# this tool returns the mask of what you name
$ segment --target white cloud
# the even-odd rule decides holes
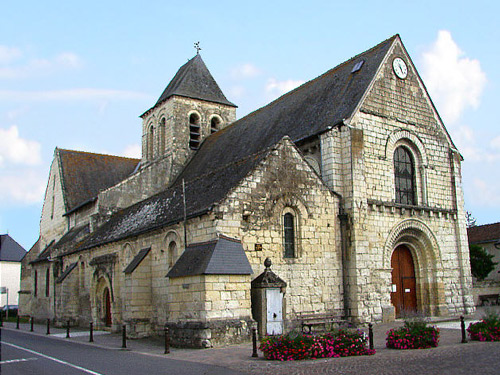
[[[474,201],[475,204],[487,207],[500,207],[500,194],[498,194],[498,183],[489,183],[479,178],[475,178],[473,182],[473,188],[474,194],[470,198],[471,201]]]
[[[500,136],[498,136],[494,138],[490,141],[490,146],[495,149],[498,149],[500,152]]]
[[[29,204],[38,203],[42,201],[44,195],[46,184],[46,177],[34,170],[29,169],[27,170],[23,170],[11,171],[11,173],[2,173],[0,176],[0,202],[10,203],[17,202],[25,204]]]
[[[22,54],[20,50],[16,48],[0,45],[0,65],[3,65],[8,64],[22,56]]]
[[[102,99],[110,100],[114,99],[121,100],[131,100],[149,98],[149,96],[139,92],[119,90],[86,88],[77,88],[75,89],[43,91],[26,91],[0,90],[0,99],[3,100],[30,101],[63,101],[86,100],[104,100]]]
[[[485,74],[481,69],[480,62],[476,59],[471,59],[467,57],[453,39],[449,31],[440,30],[436,40],[428,51],[423,54],[423,65],[422,74],[427,87],[437,106],[444,120],[449,124],[453,124],[458,121],[463,111],[469,107],[476,108],[479,106],[481,94],[487,80]]]
[[[0,46],[0,66],[0,79],[12,79],[25,78],[42,75],[50,73],[55,73],[63,69],[77,69],[83,66],[83,62],[79,56],[71,52],[63,52],[50,59],[42,58],[33,58],[20,64],[11,64],[16,61],[22,56],[22,52],[19,49]]]
[[[291,80],[279,81],[274,78],[270,78],[267,82],[265,88],[266,91],[271,97],[276,98],[293,89],[299,86],[305,82],[301,80]]]
[[[11,163],[25,165],[37,165],[41,163],[41,146],[39,142],[24,139],[19,136],[19,132],[17,126],[12,126],[8,129],[4,129],[0,128],[0,167],[7,163]]]
[[[236,67],[231,70],[231,75],[233,79],[240,79],[253,78],[258,76],[262,74],[261,70],[259,69],[254,65],[250,63],[245,63]]]
[[[142,150],[141,145],[137,144],[133,144],[127,146],[122,153],[123,156],[131,158],[136,158],[140,159],[142,155]]]

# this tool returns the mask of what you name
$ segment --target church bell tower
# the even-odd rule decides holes
[[[168,157],[171,171],[168,183],[172,182],[189,159],[202,145],[203,140],[207,137],[228,125],[236,119],[236,105],[228,101],[206,66],[199,53],[181,67],[167,86],[154,106],[141,115],[143,121],[142,140],[142,165],[145,166]]]

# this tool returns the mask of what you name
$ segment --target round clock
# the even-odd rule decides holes
[[[393,60],[393,69],[397,77],[401,79],[405,79],[407,76],[408,70],[406,64],[403,59],[402,59],[398,57]]]

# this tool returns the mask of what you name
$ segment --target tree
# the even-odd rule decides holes
[[[476,220],[469,211],[466,211],[466,227],[468,228],[475,227],[476,225]]]
[[[488,275],[495,267],[497,263],[492,261],[493,255],[488,254],[481,246],[472,244],[469,247],[470,255],[471,271],[473,276],[479,281],[484,280]]]

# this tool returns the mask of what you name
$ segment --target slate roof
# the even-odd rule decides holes
[[[26,250],[20,245],[9,235],[5,234],[6,235],[0,235],[0,261],[20,262],[26,254]]]
[[[288,137],[297,142],[329,130],[353,114],[375,76],[384,58],[394,42],[400,36],[396,35],[367,51],[356,56],[277,99],[271,103],[209,136],[204,142],[172,186],[165,191],[114,214],[110,220],[95,231],[81,244],[72,251],[79,251],[137,235],[182,221],[183,216],[182,187],[181,182],[184,178],[186,185],[187,217],[194,217],[206,213],[249,173],[282,138]],[[197,56],[180,69],[165,91],[170,94],[175,91],[176,81],[181,81],[189,66],[201,63],[201,57]],[[353,68],[359,61],[364,61],[361,69],[353,73]]]
[[[55,240],[52,240],[42,251],[38,256],[37,258],[30,262],[31,263],[38,263],[48,261],[51,255],[54,248]]]
[[[184,216],[182,183],[178,183],[177,185],[132,206],[117,212],[110,220],[102,225],[81,244],[73,248],[72,252],[78,251],[101,245],[146,232],[182,221]],[[228,191],[246,176],[267,154],[266,151],[256,155],[251,155],[244,159],[212,171],[197,178],[186,182],[185,187],[187,218],[196,217],[209,211],[214,204],[224,199]]]
[[[61,149],[57,149],[61,165],[62,180],[62,184],[65,200],[67,213],[68,213],[91,201],[96,198],[99,192],[113,186],[133,173],[140,161],[139,159],[135,159],[116,156],[99,154]]]
[[[296,142],[324,132],[337,125],[352,115],[363,97],[391,46],[398,36],[396,35],[369,50],[356,56],[277,99],[269,104],[224,128],[207,138],[180,177],[190,180],[216,167],[225,165],[270,147],[278,142],[286,135]],[[354,66],[361,60],[365,61],[359,71],[351,73]]]
[[[477,226],[467,228],[468,239],[470,244],[476,244],[500,241],[500,222],[496,223]]]
[[[76,267],[78,263],[77,262],[73,262],[75,263],[70,264],[64,271],[61,275],[56,281],[56,283],[61,283],[71,272]]]
[[[169,98],[174,95],[217,103],[228,105],[234,107],[238,107],[227,99],[213,77],[199,54],[198,54],[181,67],[165,89],[153,108],[154,108]]]
[[[167,277],[178,277],[208,274],[229,275],[249,275],[253,273],[252,269],[240,241],[223,236],[220,236],[217,240],[189,245],[167,275]]]
[[[131,262],[125,269],[123,272],[126,274],[129,274],[133,272],[139,265],[142,261],[148,254],[152,247],[148,247],[139,251],[139,253],[135,256]]]

